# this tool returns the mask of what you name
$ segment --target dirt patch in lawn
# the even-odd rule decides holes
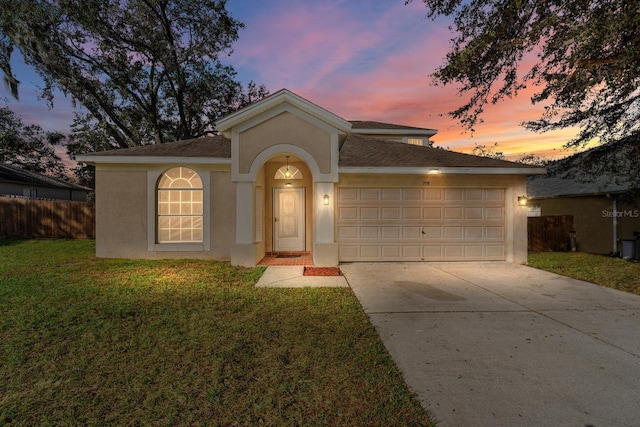
[[[341,270],[337,267],[304,267],[304,276],[342,276]]]

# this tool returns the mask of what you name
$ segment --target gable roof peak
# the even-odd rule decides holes
[[[339,130],[345,133],[350,132],[352,126],[351,123],[331,112],[315,104],[287,89],[283,88],[272,94],[252,104],[226,116],[218,120],[215,124],[218,131],[222,132],[225,136],[230,137],[230,132],[233,127],[238,125],[267,111],[286,103],[329,124]]]

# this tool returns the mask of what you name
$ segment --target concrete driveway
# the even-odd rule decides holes
[[[519,265],[503,262],[454,263],[357,263],[341,265],[341,269],[409,385],[417,394],[422,404],[445,426],[640,426],[640,297]]]

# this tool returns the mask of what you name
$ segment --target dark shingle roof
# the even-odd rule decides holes
[[[621,140],[598,146],[562,159],[551,162],[547,165],[548,175],[527,179],[527,194],[533,198],[546,198],[612,194],[621,193],[637,193],[640,189],[640,169],[638,165],[640,158],[640,142],[633,135]]]
[[[363,129],[370,130],[374,129],[389,130],[406,130],[427,131],[431,131],[435,132],[436,130],[432,129],[424,128],[402,125],[386,123],[374,121],[349,121],[352,125],[352,131],[356,132]]]
[[[563,178],[555,176],[540,176],[538,177],[529,177],[527,184],[527,193],[529,198],[550,198],[563,196],[568,197],[573,196],[602,195],[610,193],[622,193],[631,189],[628,183],[618,183],[614,181],[608,176],[602,176],[596,177],[589,181],[585,181],[573,178]]]
[[[230,140],[222,135],[206,137],[170,142],[162,144],[141,146],[93,153],[83,155],[83,157],[102,156],[123,156],[127,157],[131,156],[168,157],[198,157],[221,158],[231,158]]]
[[[389,141],[369,136],[352,133],[347,136],[340,150],[339,157],[339,166],[344,167],[475,167],[498,168],[526,168],[530,166],[512,162],[481,157],[424,146],[419,146],[393,141]],[[83,155],[89,162],[93,156],[152,157],[172,157],[231,158],[230,140],[223,135],[178,141],[156,145],[152,145],[100,152]]]
[[[522,168],[533,167],[518,163],[454,152],[448,150],[424,146],[412,145],[400,142],[390,141],[354,134],[350,134],[346,139],[340,151],[339,162],[340,167],[476,167],[499,168]]]
[[[527,191],[529,198],[546,198],[612,194],[629,192],[638,190],[639,170],[634,159],[634,145],[623,142],[596,147],[547,164],[548,175],[528,178]]]
[[[44,187],[87,191],[93,191],[92,189],[82,186],[25,170],[17,166],[4,163],[0,163],[0,181],[7,182],[18,183],[28,185],[32,185]]]

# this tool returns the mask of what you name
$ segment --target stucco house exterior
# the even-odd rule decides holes
[[[0,163],[0,195],[16,196],[20,197],[52,199],[78,201],[87,202],[88,194],[94,190],[89,188],[25,170],[17,166],[5,163]]]
[[[576,246],[577,251],[599,254],[617,254],[623,252],[623,244],[626,239],[635,241],[640,229],[640,197],[637,190],[626,177],[609,171],[595,176],[581,177],[579,163],[590,152],[584,152],[559,161],[549,166],[549,175],[541,176],[533,176],[529,178],[527,188],[529,198],[528,205],[531,216],[545,216],[572,215]],[[574,169],[578,170],[568,175]]]
[[[77,160],[96,165],[96,251],[98,257],[162,258],[177,257],[228,259],[235,265],[254,266],[268,253],[312,252],[315,266],[334,266],[341,262],[361,261],[500,260],[525,263],[527,254],[527,229],[526,208],[518,205],[518,198],[526,195],[526,180],[529,175],[545,173],[545,169],[510,162],[462,154],[427,146],[436,130],[374,122],[346,120],[285,89],[217,121],[216,126],[221,135],[158,145],[131,148],[77,156]]]

